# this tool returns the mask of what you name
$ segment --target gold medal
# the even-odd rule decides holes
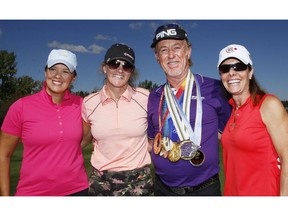
[[[155,154],[159,154],[161,150],[161,143],[162,137],[161,133],[157,133],[155,139],[154,138],[154,143],[153,147],[154,151]]]
[[[205,154],[201,151],[198,149],[195,155],[190,161],[190,162],[192,165],[197,167],[202,165],[204,163],[205,159]]]
[[[180,148],[178,144],[179,143],[174,142],[173,145],[172,149],[171,150],[168,155],[168,159],[172,162],[177,162],[181,157],[181,153]]]

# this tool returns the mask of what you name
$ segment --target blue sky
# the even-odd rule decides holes
[[[113,43],[125,43],[131,46],[136,54],[136,67],[140,70],[139,82],[150,79],[154,83],[161,84],[165,82],[165,76],[155,59],[153,51],[150,47],[156,27],[168,22],[176,22],[181,25],[187,30],[189,39],[192,44],[192,50],[193,72],[220,79],[216,68],[219,51],[228,44],[235,43],[242,44],[250,51],[255,69],[255,74],[260,84],[269,92],[275,94],[282,100],[288,100],[287,84],[288,80],[288,69],[286,65],[288,58],[288,20],[215,20],[193,19],[175,20],[129,19],[120,19],[66,20],[17,20],[1,19],[0,24],[0,49],[16,53],[18,76],[28,75],[37,80],[44,80],[44,68],[49,52],[54,48],[66,48],[76,53],[78,61],[78,77],[74,85],[75,92],[81,90],[90,92],[101,87],[104,78],[98,70],[103,59],[106,51]]]
[[[125,0],[93,1],[89,0],[69,1],[49,0],[49,2],[30,0],[10,0],[1,2],[0,15],[0,49],[16,52],[18,65],[18,76],[28,75],[38,80],[43,79],[44,75],[43,69],[47,60],[47,56],[52,48],[51,44],[57,45],[82,46],[91,52],[77,52],[78,62],[78,79],[75,84],[75,90],[90,90],[101,85],[103,77],[97,72],[106,50],[113,42],[126,42],[136,51],[136,64],[141,73],[140,81],[147,79],[160,84],[166,81],[163,73],[154,58],[154,54],[150,47],[156,25],[160,25],[167,21],[176,21],[185,27],[193,46],[192,57],[194,64],[191,71],[219,79],[216,66],[220,49],[231,43],[238,43],[246,46],[251,53],[256,75],[261,85],[284,100],[288,100],[287,84],[288,80],[287,57],[288,25],[287,0],[259,1],[244,0],[238,1],[222,0],[180,1],[145,1]],[[157,200],[157,208],[155,204],[155,199],[122,199],[112,200],[114,207],[111,209],[111,199],[98,199],[95,205],[95,199],[82,200],[48,199],[33,198],[32,202],[25,197],[21,199],[8,199],[3,211],[9,213],[21,214],[25,212],[34,215],[35,203],[39,207],[35,209],[45,208],[47,214],[55,214],[55,210],[64,214],[71,213],[90,213],[87,204],[108,209],[111,214],[129,215],[126,209],[132,206],[140,209],[147,205],[153,213],[163,214],[163,211],[172,214],[178,214],[178,208],[158,208],[158,206],[166,206],[165,199]],[[231,211],[224,211],[219,206],[227,206],[228,199],[230,208],[244,214],[249,210],[250,213],[280,214],[284,212],[287,200],[271,198],[263,200],[256,197],[251,199],[236,197],[224,199],[220,198],[209,200],[193,199],[193,204],[197,205],[192,212],[201,214],[205,212],[213,214],[218,210],[221,215],[231,215]],[[173,204],[180,206],[191,205],[191,198],[173,199]],[[103,50],[98,54],[90,51],[97,45]],[[107,36],[106,40],[100,39],[97,35]],[[80,20],[68,23],[62,20]],[[47,208],[47,200],[53,208]],[[15,204],[21,207],[14,209]],[[30,20],[20,22],[16,20]],[[50,20],[45,22],[36,20]],[[247,208],[238,208],[243,205]],[[94,20],[88,22],[84,20]],[[131,215],[135,213],[131,210]]]

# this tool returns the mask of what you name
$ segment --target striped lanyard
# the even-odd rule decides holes
[[[164,91],[163,89],[161,96],[159,105],[158,110],[158,116],[159,128],[159,132],[162,133],[162,130],[165,123],[167,117],[169,113],[169,110],[164,108],[163,105],[164,95]],[[180,87],[176,93],[176,98],[179,99],[180,99],[184,91],[186,82],[186,78],[182,83]],[[163,108],[163,113],[162,111]],[[161,119],[162,116],[162,121]]]
[[[185,89],[184,94],[183,105],[182,108],[172,91],[170,84],[167,82],[164,88],[164,94],[166,99],[169,112],[176,130],[179,137],[181,141],[190,139],[193,142],[200,147],[201,143],[202,125],[202,104],[201,93],[199,84],[190,71],[189,72],[186,78]],[[195,82],[197,98],[196,113],[196,118],[195,122],[194,131],[193,130],[190,123],[190,108],[192,95],[193,83]]]

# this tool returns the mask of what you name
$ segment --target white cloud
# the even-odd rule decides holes
[[[52,48],[65,49],[69,50],[73,52],[84,53],[88,53],[97,54],[101,53],[104,49],[104,48],[95,44],[90,45],[87,49],[84,45],[77,45],[71,44],[61,43],[57,41],[53,41],[49,43],[48,42],[48,46]]]
[[[68,44],[62,43],[55,41],[48,43],[48,46],[54,48],[66,49],[74,52],[88,52],[88,51],[84,46],[80,45]]]
[[[153,30],[154,32],[159,26],[159,24],[155,22],[151,22],[149,25]]]
[[[192,22],[188,24],[187,27],[192,29],[197,27],[199,25],[195,22]]]
[[[94,44],[93,44],[88,47],[88,48],[90,52],[95,54],[99,54],[104,50],[106,50],[104,48],[98,45]]]
[[[117,41],[117,37],[111,37],[107,35],[98,34],[97,36],[96,34],[95,38],[94,36],[95,40],[110,41]]]
[[[136,30],[134,29],[141,30],[142,29],[143,23],[141,22],[137,22],[135,23],[131,23],[129,24],[129,28],[133,29]]]

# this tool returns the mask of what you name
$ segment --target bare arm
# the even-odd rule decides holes
[[[148,152],[151,153],[153,145],[154,139],[149,139],[148,137]]]
[[[268,131],[272,139],[275,148],[278,154],[280,161],[281,166],[280,185],[280,195],[288,195],[288,115],[280,100],[272,96],[268,96],[264,101],[261,107],[261,113],[263,121],[266,125]]]
[[[220,142],[222,134],[222,133],[218,132],[218,139]]]
[[[10,160],[17,145],[19,141],[19,137],[8,134],[2,131],[0,133],[0,195],[5,196],[9,196],[10,194]]]
[[[83,120],[82,119],[83,131],[83,137],[81,143],[81,148],[83,148],[87,146],[92,139],[91,129],[90,124],[89,124]]]

